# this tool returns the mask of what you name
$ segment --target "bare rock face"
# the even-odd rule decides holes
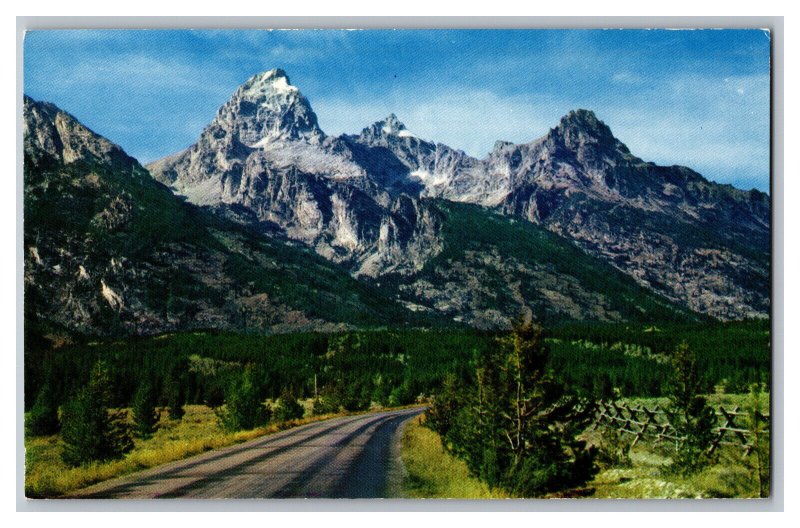
[[[253,76],[234,93],[193,147],[148,166],[154,177],[196,204],[247,208],[264,227],[307,245],[326,258],[346,266],[353,274],[375,278],[394,272],[412,278],[446,243],[440,236],[442,218],[427,198],[477,204],[545,227],[635,279],[641,285],[690,309],[722,319],[766,316],[769,312],[770,206],[768,195],[712,183],[687,167],[663,167],[638,159],[591,110],[573,110],[542,138],[522,145],[498,140],[490,155],[480,160],[444,145],[422,139],[408,129],[394,114],[365,128],[360,134],[328,138],[320,129],[308,102],[280,69]]]
[[[90,159],[119,168],[129,168],[139,164],[118,146],[91,131],[72,116],[52,104],[37,102],[24,95],[23,100],[23,112],[25,116],[23,124],[25,154],[35,163],[46,157],[65,164]]]
[[[437,221],[434,211],[398,190],[385,187],[386,180],[377,179],[359,162],[368,156],[351,148],[352,143],[339,138],[327,138],[318,126],[316,117],[305,97],[292,85],[284,71],[277,69],[259,74],[246,81],[220,109],[216,117],[204,131],[195,145],[182,152],[154,163],[148,167],[154,177],[198,205],[242,205],[255,213],[259,221],[276,227],[290,238],[304,243],[329,260],[345,265],[356,275],[376,276],[386,272],[414,272],[439,248],[436,239]],[[409,200],[415,203],[410,207],[404,206]]]

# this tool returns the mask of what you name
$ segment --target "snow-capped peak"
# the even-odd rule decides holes
[[[267,98],[277,95],[282,95],[299,94],[298,88],[290,84],[289,79],[284,70],[277,68],[256,75],[252,77],[242,85],[242,96],[249,99],[258,99]]]
[[[375,124],[380,127],[381,134],[386,135],[394,135],[400,137],[418,138],[415,134],[408,130],[402,122],[400,122],[396,115],[393,112],[392,114]]]

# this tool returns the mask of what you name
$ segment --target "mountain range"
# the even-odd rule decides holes
[[[25,319],[88,334],[145,334],[192,328],[271,331],[379,326],[465,325],[500,329],[524,313],[541,320],[622,321],[736,319],[768,316],[770,305],[770,196],[717,184],[682,166],[662,167],[635,157],[590,110],[573,110],[542,138],[520,145],[499,141],[484,160],[416,136],[393,114],[353,135],[329,136],[322,131],[309,102],[279,68],[255,75],[239,87],[191,147],[145,166],[56,106],[24,98],[25,190]]]

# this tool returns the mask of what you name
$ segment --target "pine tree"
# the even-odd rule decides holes
[[[581,485],[590,479],[597,471],[594,462],[595,451],[576,437],[588,424],[590,412],[587,406],[578,406],[575,398],[567,394],[563,385],[556,380],[547,368],[548,353],[541,328],[528,322],[516,325],[512,333],[494,348],[480,355],[477,360],[473,390],[459,388],[451,381],[434,401],[432,427],[445,435],[445,442],[454,453],[465,460],[470,470],[490,486],[502,487],[519,496],[532,497]]]
[[[222,427],[226,430],[230,431],[247,430],[266,425],[269,418],[270,413],[259,393],[256,386],[252,367],[248,366],[239,378],[229,385],[225,398],[225,408],[217,411]]]
[[[182,419],[185,413],[184,406],[186,402],[186,397],[183,385],[178,380],[172,379],[167,383],[167,402],[169,418],[177,421]]]
[[[40,436],[56,434],[60,429],[60,425],[58,415],[58,404],[56,400],[54,392],[49,384],[45,384],[38,394],[33,406],[31,408],[25,421],[25,429],[28,434],[34,436]]]
[[[712,456],[707,452],[713,440],[713,429],[716,423],[716,418],[713,410],[702,395],[702,384],[698,371],[696,357],[685,341],[677,347],[673,356],[673,374],[670,390],[671,409],[675,418],[673,425],[681,440],[671,466],[674,472],[686,475],[698,472],[712,462]]]
[[[75,466],[92,461],[116,458],[131,450],[133,446],[129,430],[119,416],[113,417],[109,414],[108,408],[110,387],[107,368],[103,362],[98,362],[93,369],[88,385],[78,391],[74,398],[64,405],[62,415],[62,438],[65,444],[62,457],[66,464]]]
[[[276,422],[287,422],[293,420],[302,418],[304,415],[305,409],[298,401],[293,392],[289,389],[284,389],[281,395],[277,401],[273,417]]]
[[[156,393],[149,382],[144,382],[139,387],[134,395],[133,404],[133,411],[136,435],[141,438],[148,438],[154,433],[159,417],[156,411],[157,400]]]

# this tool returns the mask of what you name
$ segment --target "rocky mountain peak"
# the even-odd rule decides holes
[[[317,116],[313,111],[310,104],[297,87],[292,85],[284,70],[277,68],[254,75],[238,88],[228,102],[220,108],[212,127],[221,128],[236,137],[240,143],[252,148],[258,148],[276,140],[292,140],[303,139],[318,143],[325,137],[318,124]]]
[[[566,116],[562,117],[556,130],[566,137],[584,136],[599,140],[613,140],[614,138],[610,129],[603,121],[599,120],[594,112],[590,110],[580,109],[570,111]]]
[[[89,129],[68,113],[50,103],[36,101],[25,95],[23,99],[24,131],[24,147],[26,156],[32,161],[37,162],[46,157],[62,163],[68,164],[80,161],[91,163],[107,164],[123,170],[133,167],[139,167],[138,162],[126,154],[120,147]]]
[[[393,112],[390,115],[383,119],[362,130],[358,140],[363,143],[374,145],[378,144],[383,145],[388,141],[395,141],[400,138],[413,138],[418,139],[417,136],[407,129]]]
[[[281,69],[277,68],[254,75],[248,79],[240,88],[242,95],[254,100],[258,100],[278,96],[288,96],[299,92],[298,88],[292,85],[285,71]]]
[[[571,111],[561,119],[558,125],[550,132],[549,137],[564,145],[569,150],[573,151],[580,157],[590,157],[621,154],[626,155],[630,154],[628,148],[615,137],[609,127],[597,117],[593,110],[577,109]]]

